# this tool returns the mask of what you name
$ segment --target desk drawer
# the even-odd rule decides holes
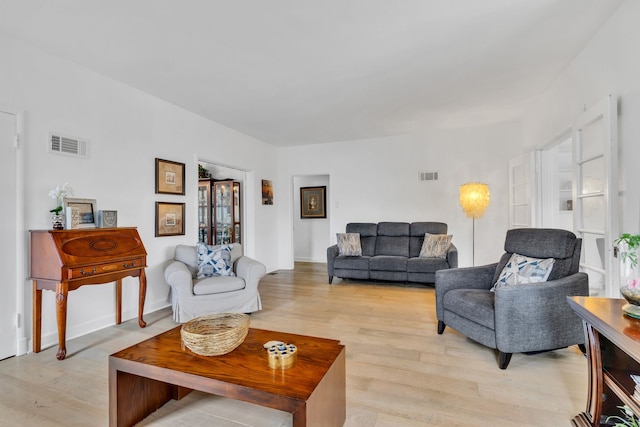
[[[69,280],[75,279],[117,272],[132,269],[140,268],[144,266],[144,261],[142,257],[137,259],[127,260],[113,262],[91,266],[87,266],[80,268],[73,268],[69,270]]]

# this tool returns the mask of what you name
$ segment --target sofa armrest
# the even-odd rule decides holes
[[[447,259],[449,266],[451,269],[459,267],[458,266],[458,251],[456,246],[452,243],[451,242],[448,250],[447,253]]]
[[[437,319],[442,321],[444,312],[443,305],[443,299],[445,294],[449,291],[455,289],[481,289],[488,290],[493,286],[492,279],[497,267],[497,263],[487,265],[472,267],[458,268],[439,270],[435,272],[435,285],[436,309]]]
[[[501,351],[510,353],[530,351],[532,349],[553,349],[584,342],[583,327],[579,318],[566,301],[566,296],[587,296],[589,292],[588,275],[582,271],[557,280],[545,282],[502,287],[495,290],[495,326],[497,347]],[[555,329],[554,334],[547,333],[551,329]]]
[[[165,282],[172,288],[173,292],[192,294],[192,273],[184,263],[176,260],[171,260],[165,264],[164,271]]]
[[[333,262],[335,258],[339,255],[339,250],[337,245],[333,245],[327,248],[327,269],[328,275],[330,279],[333,277],[334,273],[334,266]]]
[[[245,289],[252,290],[257,290],[259,281],[265,275],[266,271],[265,265],[258,261],[246,256],[241,256],[234,262],[234,272],[238,278],[242,278],[245,282]]]

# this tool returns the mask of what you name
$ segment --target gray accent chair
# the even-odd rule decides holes
[[[236,276],[218,276],[196,279],[196,274],[198,270],[198,256],[195,246],[177,245],[175,249],[174,259],[167,262],[164,268],[164,274],[165,280],[170,287],[170,299],[173,311],[173,319],[180,324],[197,317],[210,314],[221,313],[251,313],[262,309],[258,286],[260,279],[266,274],[266,267],[261,263],[242,254],[241,244],[234,244],[231,254],[232,269]]]
[[[513,353],[530,353],[557,349],[577,344],[584,352],[584,334],[581,320],[567,303],[567,296],[587,296],[589,290],[587,273],[578,272],[582,241],[569,231],[554,229],[514,229],[507,232],[504,247],[505,252],[498,263],[481,266],[436,271],[435,286],[438,334],[442,334],[447,326],[488,347],[498,350],[498,361],[500,369],[506,369]],[[494,292],[490,291],[513,253],[536,258],[554,258],[555,262],[547,282],[501,287]]]

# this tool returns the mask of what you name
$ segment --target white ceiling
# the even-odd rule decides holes
[[[435,126],[461,126],[492,123],[518,118],[527,102],[543,91],[590,39],[623,0],[54,0],[0,0],[0,30],[124,83],[271,144],[284,146],[394,135]]]

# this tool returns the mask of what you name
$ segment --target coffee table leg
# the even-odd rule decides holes
[[[323,427],[328,426],[343,426],[346,419],[346,381],[345,350],[343,349],[314,391],[306,405],[306,411],[301,411],[293,414],[293,426]]]
[[[112,364],[110,359],[109,368],[109,427],[131,426],[137,423],[162,406],[177,395],[176,386],[166,383],[117,370]]]

